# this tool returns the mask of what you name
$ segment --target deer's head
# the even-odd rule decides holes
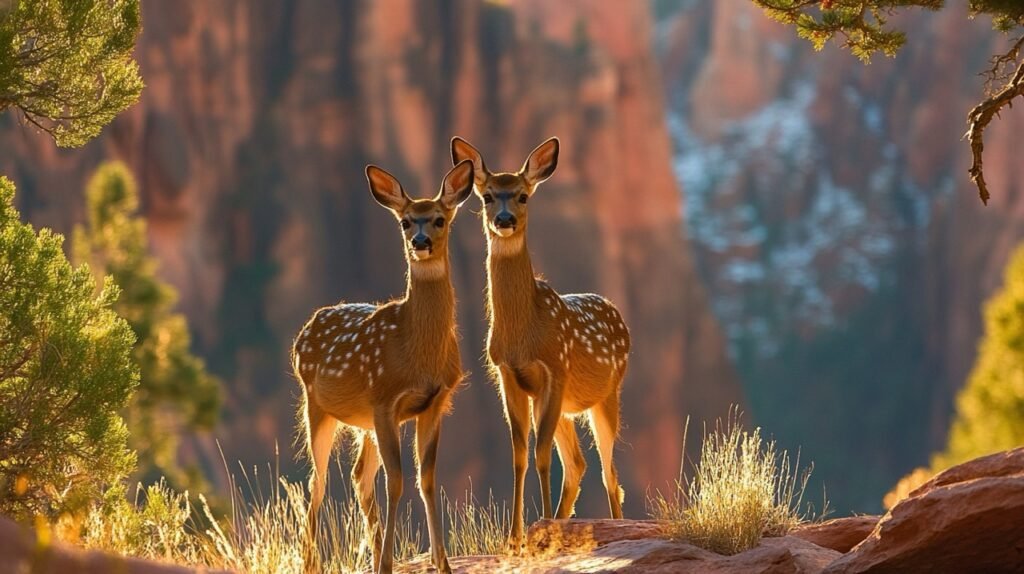
[[[557,138],[551,138],[538,146],[530,153],[520,170],[514,173],[493,173],[488,170],[479,151],[463,139],[454,137],[451,144],[453,162],[472,160],[474,167],[474,180],[476,192],[481,198],[484,208],[485,227],[491,235],[501,237],[511,237],[525,230],[528,216],[527,204],[539,185],[552,175],[557,165],[559,149],[559,142]]]
[[[366,175],[372,195],[378,203],[392,212],[399,221],[409,256],[411,261],[424,261],[446,253],[449,230],[458,208],[471,194],[473,186],[473,163],[467,160],[460,162],[445,175],[439,192],[432,199],[411,199],[394,176],[374,165],[367,166]]]

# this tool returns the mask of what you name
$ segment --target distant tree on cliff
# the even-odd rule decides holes
[[[1024,247],[1019,247],[1013,254],[1006,269],[1003,287],[986,302],[984,309],[985,326],[977,357],[966,386],[959,393],[956,400],[956,411],[950,431],[946,449],[934,457],[932,463],[933,470],[938,471],[980,456],[1024,445]]]
[[[48,133],[62,146],[79,146],[94,136],[119,113],[138,100],[143,84],[131,54],[141,27],[139,0],[0,0],[0,112],[10,109],[19,110],[25,121]]]
[[[73,243],[76,260],[90,264],[97,273],[110,276],[122,289],[122,295],[114,305],[114,310],[128,321],[137,338],[133,355],[140,368],[140,384],[126,412],[131,446],[138,450],[140,470],[144,477],[155,479],[162,473],[178,486],[185,486],[190,481],[177,464],[177,435],[183,430],[209,429],[215,424],[219,407],[220,382],[205,371],[204,362],[191,353],[189,329],[184,316],[172,311],[177,296],[173,288],[157,277],[155,260],[149,255],[145,221],[137,215],[138,197],[134,179],[125,165],[119,162],[109,162],[99,167],[86,188],[87,224],[75,229]]]
[[[880,52],[891,57],[904,45],[906,38],[904,33],[890,26],[888,20],[897,10],[915,7],[937,10],[944,6],[945,0],[751,0],[772,17],[784,23],[795,25],[798,35],[809,40],[819,50],[837,34],[843,36],[843,46],[867,63],[873,54]],[[971,177],[977,186],[981,200],[987,204],[989,194],[983,172],[983,134],[985,129],[1002,108],[1009,106],[1015,98],[1024,94],[1024,34],[1020,34],[1006,52],[992,56],[990,67],[983,72],[986,77],[985,98],[970,111],[967,118],[968,130],[965,136],[969,141],[972,153]],[[970,17],[982,15],[991,17],[995,28],[1005,33],[1020,32],[1024,25],[1024,0],[969,0]]]
[[[1020,246],[1012,255],[1005,271],[1003,287],[986,302],[984,308],[985,325],[976,360],[967,383],[956,398],[956,408],[945,449],[932,457],[930,468],[919,468],[904,477],[885,498],[885,507],[890,507],[912,490],[943,470],[981,456],[1018,447],[1024,446],[1024,246]]]
[[[130,326],[111,309],[120,291],[109,279],[97,295],[95,280],[87,266],[73,268],[62,251],[63,237],[44,229],[37,234],[30,225],[21,222],[13,205],[14,185],[0,176],[0,513],[24,519],[39,514],[50,516],[73,511],[100,497],[105,488],[120,481],[134,466],[134,454],[127,446],[127,430],[120,415],[138,381],[138,371],[130,356],[134,339]]]

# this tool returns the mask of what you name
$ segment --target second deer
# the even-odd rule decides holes
[[[553,137],[534,149],[516,173],[491,173],[479,152],[465,140],[455,137],[451,143],[453,161],[473,160],[476,191],[483,201],[483,222],[488,246],[487,269],[488,312],[490,323],[487,346],[488,360],[499,381],[513,446],[515,482],[510,550],[521,551],[524,535],[523,500],[531,414],[536,435],[535,455],[544,517],[567,518],[572,515],[585,465],[572,417],[587,412],[602,465],[602,474],[612,518],[621,518],[623,497],[613,460],[613,448],[619,432],[620,394],[631,344],[628,330],[616,306],[597,294],[560,295],[544,281],[535,277],[526,241],[528,218],[527,206],[540,184],[551,176],[557,166],[559,142]],[[553,441],[557,447],[563,470],[562,490],[557,511],[552,515],[550,476]]]
[[[368,537],[372,541],[374,565],[378,572],[392,572],[397,507],[403,488],[399,427],[405,420],[416,419],[415,448],[420,493],[425,507],[433,563],[440,572],[450,573],[435,498],[435,466],[441,419],[449,407],[451,393],[463,377],[455,321],[455,301],[449,273],[448,233],[457,209],[472,193],[473,167],[469,160],[457,164],[444,178],[441,191],[432,199],[410,199],[394,176],[375,166],[367,167],[366,174],[373,197],[396,216],[401,225],[408,264],[406,297],[383,304],[341,304],[316,310],[294,342],[292,354],[294,371],[303,388],[306,445],[312,463],[306,572],[316,572],[317,515],[324,494],[328,462],[339,422],[354,430],[359,451],[351,474]],[[387,485],[386,521],[381,539],[373,485],[382,459]]]

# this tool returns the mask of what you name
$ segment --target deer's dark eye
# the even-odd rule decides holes
[[[445,219],[443,217],[439,217],[434,220],[434,225],[439,228],[444,226],[445,223]]]
[[[401,225],[404,230],[408,230],[411,226],[411,223],[406,219],[402,219],[401,221]]]
[[[483,198],[485,204],[489,204],[493,202],[493,196],[490,194],[485,194],[484,193]]]
[[[519,203],[524,204],[526,204],[528,200],[528,195],[524,193],[519,196]]]

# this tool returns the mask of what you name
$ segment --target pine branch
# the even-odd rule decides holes
[[[969,171],[972,180],[978,188],[979,196],[982,202],[987,205],[990,196],[984,176],[983,170],[984,130],[1004,106],[1012,106],[1012,101],[1015,97],[1024,95],[1024,62],[1020,62],[1013,76],[1000,90],[980,103],[972,109],[967,118],[969,128],[964,137],[969,140],[972,153],[972,165]],[[1023,39],[1016,42],[1012,50],[1015,54],[1022,44]]]

